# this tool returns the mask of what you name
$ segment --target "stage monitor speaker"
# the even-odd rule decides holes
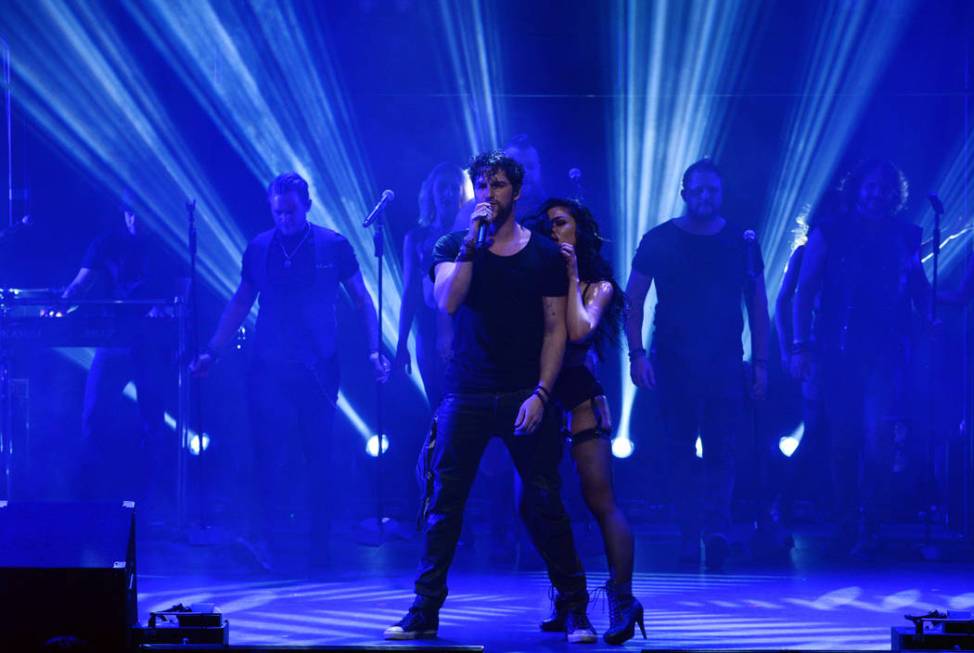
[[[134,502],[71,503],[0,501],[0,642],[18,645],[7,650],[35,650],[54,637],[74,637],[87,643],[93,651],[122,651],[128,647],[130,628],[137,623],[134,521]]]

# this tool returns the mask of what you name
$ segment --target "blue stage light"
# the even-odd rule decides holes
[[[203,164],[193,155],[193,146],[166,111],[166,99],[142,73],[102,5],[94,3],[9,3],[0,17],[0,24],[10,33],[16,74],[22,83],[18,87],[17,100],[35,125],[71,156],[90,177],[108,189],[131,188],[136,209],[143,220],[178,255],[186,251],[185,200],[197,197],[201,248],[199,270],[202,280],[227,295],[237,284],[240,253],[245,242],[220,197],[211,190]]]
[[[788,122],[775,179],[770,186],[764,223],[759,235],[766,263],[766,283],[770,297],[776,297],[783,277],[785,265],[793,249],[792,233],[798,217],[803,214],[823,195],[834,177],[863,111],[912,13],[914,3],[909,0],[897,2],[893,11],[889,4],[829,0],[818,7],[811,50],[806,57],[799,93]]]
[[[629,437],[628,430],[624,430],[620,427],[616,435],[612,440],[611,449],[613,456],[617,458],[629,458],[634,452],[635,446],[633,442]]]
[[[377,435],[373,435],[368,438],[366,445],[366,451],[370,457],[378,457],[378,443],[379,439]],[[382,453],[384,454],[388,451],[389,445],[389,440],[384,434],[382,437]]]
[[[787,435],[783,436],[779,439],[779,449],[784,456],[791,457],[799,447],[803,439],[805,427],[803,421],[794,431]]]
[[[727,96],[737,82],[759,10],[758,4],[735,0],[723,2],[644,2],[640,0],[616,0],[612,5],[613,65],[612,146],[613,214],[621,217],[613,253],[617,269],[628,270],[636,246],[643,232],[682,211],[680,194],[682,172],[691,162],[708,155],[718,159],[730,107]],[[622,352],[622,410],[618,432],[629,433],[635,389],[628,376],[628,361]],[[656,292],[652,290],[647,302],[644,341],[649,332]]]
[[[940,174],[934,189],[944,205],[945,213],[941,221],[942,239],[941,244],[942,248],[939,263],[941,281],[954,267],[964,264],[971,249],[971,233],[974,228],[974,213],[971,208],[974,192],[972,185],[974,178],[974,130],[958,146],[948,159],[948,163]],[[925,237],[933,232],[934,216],[932,208],[928,202],[923,200],[917,221],[923,228]],[[923,261],[929,272],[932,268],[932,253],[925,255]]]
[[[312,221],[331,227],[348,237],[361,264],[366,286],[375,297],[376,280],[371,233],[359,227],[375,193],[337,71],[315,21],[303,21],[292,3],[150,2],[122,6],[185,84],[262,186],[282,170],[294,169],[308,179],[312,188]],[[139,67],[140,58],[130,46],[133,36],[120,34],[106,4],[81,2],[11,3],[0,15],[0,28],[10,34],[16,72],[24,82],[18,100],[33,122],[79,164],[80,168],[105,188],[131,187],[142,220],[178,255],[186,251],[185,199],[197,198],[200,278],[227,298],[238,284],[241,254],[247,242],[198,156],[199,146],[166,111],[165,89],[156,89]],[[387,257],[384,276],[383,340],[395,342],[402,282],[395,257]]]
[[[365,285],[375,298],[377,282],[372,234],[360,224],[373,206],[377,191],[357,136],[358,130],[345,97],[341,79],[318,22],[303,17],[294,3],[236,3],[154,0],[124,5],[150,41],[182,77],[193,95],[223,132],[225,138],[262,184],[284,170],[294,170],[309,180],[313,204],[309,220],[334,229],[349,239],[361,266]],[[402,281],[396,258],[387,256],[384,268],[384,305],[382,329],[385,342],[396,342]]]
[[[463,127],[470,153],[482,152],[499,146],[502,135],[507,133],[505,115],[497,98],[503,83],[500,73],[501,56],[488,56],[488,52],[499,53],[503,51],[498,41],[496,24],[489,22],[487,3],[483,0],[466,0],[462,2],[440,0],[437,4],[442,29],[441,34],[446,44],[444,65],[448,66],[458,87],[458,111],[463,117]]]
[[[191,455],[195,456],[199,456],[201,452],[201,437],[197,434],[191,433],[188,448]],[[210,443],[210,437],[208,434],[204,433],[202,437],[202,451],[208,450]]]

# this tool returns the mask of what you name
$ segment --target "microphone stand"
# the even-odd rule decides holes
[[[929,433],[926,450],[926,470],[929,474],[928,478],[930,499],[925,511],[924,528],[924,542],[921,552],[924,559],[933,561],[940,559],[940,549],[933,541],[932,530],[934,518],[940,507],[942,496],[939,485],[936,462],[937,454],[936,438],[938,414],[936,396],[934,390],[937,377],[936,368],[938,345],[935,331],[931,338],[929,350],[928,390],[928,411]],[[941,221],[944,211],[944,206],[936,194],[931,193],[927,195],[934,212],[934,223],[931,241],[933,268],[932,272],[931,295],[928,317],[931,329],[936,329],[937,313],[937,297],[939,281],[939,260],[941,244]],[[947,474],[949,456],[945,456],[943,474]]]
[[[188,327],[188,360],[196,360],[200,349],[198,299],[197,254],[196,200],[186,201],[188,236],[189,268]],[[205,487],[204,444],[202,410],[201,381],[197,380],[189,382],[189,405],[191,412],[195,412],[195,420],[187,419],[181,445],[183,455],[185,455],[185,449],[192,446],[190,422],[195,422],[198,441],[197,470],[199,475],[196,496],[196,502],[198,506],[198,528],[205,531]]]
[[[386,521],[384,505],[383,462],[384,414],[384,401],[383,382],[376,381],[376,436],[377,440],[375,485],[376,499],[375,525],[376,529],[376,540],[367,543],[378,547],[385,541],[386,531]],[[382,354],[383,278],[385,248],[384,227],[385,206],[377,210],[363,221],[363,227],[373,229],[374,255],[376,259],[377,279],[376,338],[380,359]]]

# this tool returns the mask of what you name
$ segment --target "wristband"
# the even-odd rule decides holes
[[[476,249],[472,242],[464,240],[455,259],[455,262],[469,262],[474,260]]]
[[[632,361],[634,357],[641,356],[646,354],[646,349],[641,347],[635,349],[631,349],[628,353],[629,360]]]
[[[540,384],[538,384],[533,391],[532,395],[538,396],[542,403],[546,405],[550,400],[550,393],[546,387]]]

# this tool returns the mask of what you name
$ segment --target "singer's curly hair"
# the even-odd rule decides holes
[[[294,192],[306,202],[310,201],[309,186],[306,180],[297,173],[292,171],[288,171],[280,174],[268,185],[267,192],[268,200],[274,195],[282,195],[290,192]]]
[[[892,215],[897,214],[905,208],[909,195],[909,183],[901,169],[889,160],[875,159],[868,159],[860,162],[844,176],[839,184],[838,191],[842,198],[842,211],[851,212],[855,210],[861,185],[867,176],[874,173],[880,174],[895,196],[892,200]]]
[[[458,188],[464,184],[464,171],[457,165],[447,162],[441,162],[432,169],[422,183],[418,197],[419,209],[418,222],[420,226],[428,226],[436,221],[436,203],[434,193],[434,187],[437,180],[441,177],[448,177],[454,180]]]
[[[468,174],[475,187],[478,179],[484,176],[489,176],[497,171],[503,171],[512,185],[514,194],[517,195],[521,189],[524,177],[524,168],[520,163],[500,150],[496,150],[479,154],[474,157],[468,167]]]
[[[552,228],[548,213],[550,209],[557,207],[565,208],[575,221],[575,249],[580,281],[590,284],[605,281],[609,282],[613,289],[613,294],[609,305],[603,313],[593,338],[597,354],[602,359],[606,342],[618,344],[622,325],[627,308],[624,293],[615,279],[611,265],[601,253],[601,248],[606,239],[601,235],[597,221],[589,209],[575,200],[557,197],[546,200],[530,220],[532,229],[550,238],[552,234]]]

